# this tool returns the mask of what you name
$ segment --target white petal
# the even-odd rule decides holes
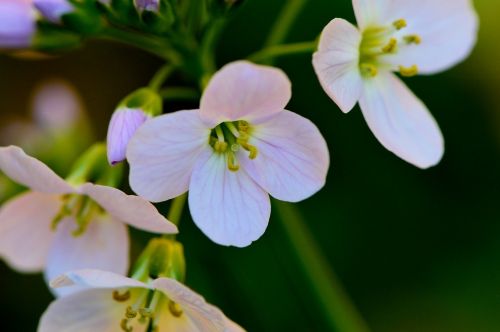
[[[444,141],[438,125],[426,107],[404,84],[401,80],[391,73],[381,73],[373,79],[366,80],[365,92],[360,101],[360,105],[364,116],[370,128],[379,141],[388,149],[406,161],[422,168],[426,168],[436,165],[442,158],[444,151]]]
[[[25,154],[25,153],[21,148],[14,146],[10,146],[8,147],[0,147],[0,168],[4,173],[15,181],[25,186],[30,188],[34,191],[57,194],[69,193],[74,192],[74,188],[68,184],[48,167],[40,161]]]
[[[162,216],[152,204],[139,196],[128,195],[115,188],[99,185],[95,185],[90,183],[86,183],[80,188],[81,192],[89,196],[95,201],[111,215],[118,220],[134,227],[140,229],[156,233],[161,233],[172,234],[178,232],[177,227],[172,223]]]
[[[342,19],[334,19],[325,27],[321,35],[318,50],[313,56],[313,63],[315,71],[324,90],[335,102],[343,112],[347,113],[353,108],[361,96],[362,88],[362,80],[359,68],[359,48],[361,40],[361,35],[357,28],[348,22]]]
[[[38,332],[121,332],[120,323],[125,316],[126,308],[132,304],[136,298],[133,294],[129,301],[119,302],[113,299],[113,290],[109,289],[93,289],[83,291],[63,297],[59,298],[52,302],[41,318],[38,328]],[[144,332],[146,328],[146,324],[139,324],[136,318],[133,323],[128,325],[132,327],[134,332]]]
[[[476,43],[478,28],[478,19],[471,0],[449,0],[445,1],[427,0],[395,1],[385,0],[363,0],[370,4],[366,7],[375,6],[377,15],[378,25],[389,25],[396,20],[404,18],[408,25],[397,33],[401,36],[417,34],[421,37],[422,42],[418,45],[413,44],[406,46],[401,45],[399,50],[394,56],[388,56],[386,60],[397,68],[400,65],[408,67],[417,65],[420,73],[429,74],[445,70],[464,60],[470,53]]]
[[[207,303],[204,298],[179,282],[173,279],[165,278],[160,278],[153,281],[152,286],[166,294],[170,299],[182,307],[183,313],[178,322],[175,322],[176,318],[172,317],[171,315],[162,317],[163,319],[160,323],[160,331],[212,332],[220,332],[225,331],[225,316],[219,309]],[[168,313],[168,309],[163,311]]]
[[[120,274],[96,269],[82,269],[64,273],[51,281],[50,286],[54,288],[73,286],[80,286],[88,288],[106,288],[110,289],[129,288],[145,288],[149,289],[150,287],[144,283],[134,279],[126,277]]]
[[[244,247],[249,245],[264,233],[270,218],[270,200],[268,194],[251,179],[244,169],[234,172],[228,170],[225,156],[214,153],[206,153],[200,160],[193,172],[190,185],[189,198],[189,206],[194,222],[212,241],[222,245]],[[238,158],[247,158],[241,154]]]
[[[246,120],[253,123],[283,110],[291,97],[291,84],[285,73],[279,69],[267,66],[256,65],[246,61],[238,61],[226,65],[213,76],[205,90],[200,103],[201,118],[208,124],[214,126],[225,121]]]
[[[181,195],[187,191],[193,166],[201,151],[209,147],[208,142],[210,131],[200,120],[198,109],[189,111],[181,111],[153,118],[140,127],[130,141],[127,150],[127,156],[130,166],[130,174],[129,181],[132,188],[139,195],[153,202],[165,201]]]
[[[392,2],[392,0],[352,0],[357,22],[359,27],[363,29],[369,26],[379,26],[381,21],[381,12],[386,9],[387,3]],[[402,4],[407,4],[412,1],[421,1],[419,0],[411,0],[407,1],[398,1]],[[399,17],[393,20],[401,19]]]
[[[76,237],[72,235],[72,231],[77,227],[73,218],[66,218],[59,224],[54,241],[49,253],[45,274],[46,280],[50,281],[65,272],[86,268],[100,269],[121,274],[127,273],[129,262],[129,239],[126,227],[123,223],[114,220],[108,217],[100,217],[91,221],[87,229],[83,235]],[[81,288],[76,287],[62,288],[56,290],[57,295],[63,295],[74,292]]]
[[[51,221],[57,213],[60,207],[60,201],[58,196],[47,194],[32,192],[28,192],[15,197],[4,204],[0,210],[0,256],[14,269],[23,272],[39,272],[45,267],[47,255],[55,233],[51,229]]]
[[[294,202],[302,200],[311,196],[324,186],[329,165],[329,152],[325,141],[318,129],[311,121],[299,115],[289,111],[284,111],[265,122],[253,128],[251,144],[258,148],[258,156],[254,159],[244,158],[240,159],[245,169],[260,186],[274,197],[281,200]]]

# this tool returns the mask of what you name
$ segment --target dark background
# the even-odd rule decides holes
[[[284,69],[293,82],[293,98],[288,108],[313,120],[327,139],[332,155],[332,164],[327,185],[318,195],[298,205],[319,245],[356,305],[373,331],[390,332],[436,331],[443,332],[500,332],[500,104],[498,100],[500,75],[498,38],[500,3],[490,0],[479,0],[475,2],[481,18],[479,44],[470,59],[450,71],[430,77],[419,77],[406,80],[409,86],[427,105],[439,123],[446,139],[446,155],[438,167],[423,171],[405,163],[384,149],[374,138],[365,123],[358,108],[345,116],[326,95],[315,78],[309,55],[299,55],[280,60],[275,64]],[[302,273],[279,221],[272,217],[266,234],[249,248],[241,249],[220,247],[210,242],[194,225],[187,212],[181,224],[180,241],[184,243],[188,268],[187,284],[218,306],[231,318],[250,331],[323,331],[327,328],[311,288]],[[116,44],[93,42],[60,58],[32,61],[0,56],[0,121],[3,126],[14,116],[23,117],[29,113],[29,98],[35,85],[47,78],[58,77],[68,80],[79,92],[90,115],[91,124],[100,139],[104,139],[108,121],[114,108],[123,96],[146,83],[161,64],[159,60],[140,51]],[[0,262],[0,313],[2,331],[35,331],[40,315],[52,299],[40,275],[29,276],[17,274]],[[218,52],[219,65],[245,57],[260,48],[284,1],[246,0],[222,37]],[[313,40],[331,18],[342,17],[355,22],[349,0],[310,0],[288,36],[290,42]],[[166,103],[166,112],[184,108],[197,108],[196,104]],[[146,240],[144,233],[134,232],[136,242],[135,253]],[[168,203],[159,206],[166,210]]]

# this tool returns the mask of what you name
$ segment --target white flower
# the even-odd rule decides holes
[[[370,128],[379,141],[389,150],[408,162],[422,168],[431,167],[439,162],[444,152],[444,142],[438,126],[425,106],[404,84],[393,72],[398,72],[403,76],[412,76],[418,74],[430,74],[442,71],[458,63],[468,56],[476,42],[478,21],[470,0],[400,0],[396,1],[382,0],[352,0],[359,27],[358,29],[343,19],[334,19],[324,29],[319,43],[319,47],[313,58],[314,68],[324,89],[337,104],[343,112],[348,112],[359,102],[363,114]]]
[[[311,196],[324,185],[329,164],[328,150],[325,141],[314,124],[305,118],[284,109],[291,96],[290,82],[284,73],[277,69],[241,61],[227,65],[214,75],[203,94],[199,110],[181,111],[153,118],[142,125],[131,139],[127,151],[127,158],[130,164],[130,185],[135,192],[151,201],[164,201],[180,195],[189,190],[189,205],[194,222],[213,241],[223,245],[246,246],[264,234],[270,215],[270,202],[268,194],[280,200],[296,202]]]
[[[0,210],[0,256],[14,269],[24,272],[37,272],[45,269],[45,279],[49,280],[64,272],[80,268],[100,268],[119,273],[126,273],[128,268],[129,240],[125,224],[141,229],[157,233],[177,233],[177,228],[158,213],[154,206],[140,197],[127,195],[115,188],[88,183],[78,186],[73,186],[58,176],[44,164],[36,159],[26,155],[22,149],[13,146],[0,148],[0,170],[17,182],[32,189],[6,202]]]
[[[146,283],[109,272],[87,269],[66,273],[51,282],[52,287],[74,286],[85,287],[85,290],[57,299],[51,304],[43,315],[39,323],[38,332],[87,332],[91,331],[100,332],[115,332],[124,331],[143,332],[147,331],[170,332],[241,332],[245,330],[230,320],[217,308],[205,302],[204,298],[177,281],[169,278],[159,278]]]

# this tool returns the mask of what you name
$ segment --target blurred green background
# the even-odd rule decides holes
[[[500,2],[492,0],[476,0],[475,4],[481,18],[481,27],[478,46],[469,60],[450,71],[430,77],[419,77],[406,80],[415,93],[427,104],[440,125],[446,139],[446,154],[440,165],[428,171],[422,171],[400,160],[382,147],[370,132],[357,108],[348,115],[342,114],[321,89],[312,69],[310,55],[301,55],[279,60],[276,65],[284,69],[292,80],[294,95],[288,108],[313,120],[325,135],[332,153],[332,165],[327,185],[320,193],[299,205],[309,227],[331,266],[335,270],[355,304],[373,331],[390,332],[492,332],[500,331],[500,94],[500,46],[498,42]],[[310,286],[306,280],[275,213],[264,236],[250,247],[242,249],[220,247],[210,242],[194,225],[186,212],[179,238],[185,245],[188,268],[187,283],[249,331],[328,331]],[[43,79],[58,77],[68,80],[79,92],[90,115],[90,121],[99,138],[104,139],[108,121],[115,106],[124,95],[147,83],[161,62],[152,56],[121,45],[94,42],[59,58],[32,61],[0,56],[0,123],[3,127],[14,117],[27,116],[32,89]],[[39,317],[52,298],[40,275],[28,276],[14,273],[1,262],[0,267],[0,314],[3,331],[35,331]],[[284,1],[247,0],[234,17],[221,39],[218,51],[218,65],[245,57],[260,48]],[[342,17],[355,22],[350,0],[310,0],[288,36],[288,42],[313,40],[331,18]],[[166,103],[166,111],[198,107],[194,104]],[[145,233],[133,232],[136,239],[134,254],[147,239]],[[166,211],[167,203],[159,206]]]

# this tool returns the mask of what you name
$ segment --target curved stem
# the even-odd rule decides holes
[[[167,216],[167,219],[176,225],[178,225],[180,221],[185,204],[187,197],[187,193],[185,193],[177,197],[172,201],[170,209]]]
[[[278,214],[296,255],[300,263],[305,276],[309,279],[310,283],[314,289],[315,295],[317,299],[322,305],[324,317],[332,330],[342,332],[368,332],[369,328],[353,304],[344,290],[340,281],[328,264],[320,249],[315,241],[296,207],[290,204],[273,200],[274,207]]]
[[[174,70],[176,68],[171,64],[166,64],[160,68],[153,77],[148,85],[151,89],[158,91]]]
[[[288,44],[277,45],[268,47],[250,55],[247,59],[254,62],[264,62],[269,63],[268,60],[283,56],[310,53],[314,52],[317,46],[317,41],[312,41],[310,42],[304,42]]]
[[[160,96],[164,99],[177,100],[194,100],[199,98],[200,96],[199,92],[195,89],[186,87],[170,87],[162,89],[159,92]]]

